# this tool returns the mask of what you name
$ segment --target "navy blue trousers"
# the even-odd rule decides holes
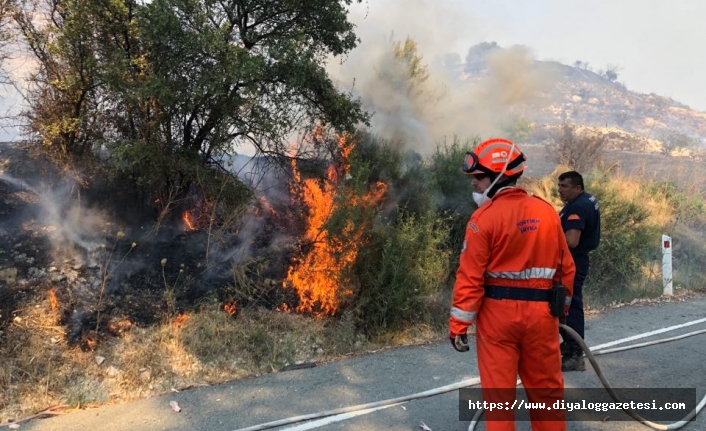
[[[588,274],[589,268],[589,261],[587,256],[575,256],[576,270],[574,281],[573,293],[568,315],[566,319],[566,324],[580,335],[583,340],[585,338],[584,331],[583,286],[584,282]],[[560,328],[560,333],[564,341],[566,351],[572,353],[577,353],[581,351],[579,344],[565,331]]]

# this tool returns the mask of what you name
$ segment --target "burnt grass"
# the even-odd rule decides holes
[[[84,189],[80,205],[84,208],[85,218],[78,217],[76,225],[65,223],[71,216],[66,195],[58,192],[66,189],[62,176],[45,158],[33,155],[18,145],[0,144],[0,237],[0,332],[0,337],[19,311],[47,300],[51,294],[55,297],[56,325],[63,327],[67,344],[87,350],[93,349],[104,340],[132,326],[148,327],[176,318],[180,315],[198,312],[202,306],[217,301],[223,305],[237,303],[236,310],[253,305],[273,309],[285,303],[294,309],[299,301],[296,293],[281,286],[293,252],[293,247],[272,246],[275,235],[292,235],[291,213],[292,208],[270,213],[257,207],[248,216],[248,226],[209,232],[205,229],[190,231],[185,228],[179,213],[162,223],[155,234],[149,215],[121,220],[120,211],[91,212],[112,196],[124,207],[120,192]],[[47,209],[47,195],[58,201],[60,209],[51,214]]]

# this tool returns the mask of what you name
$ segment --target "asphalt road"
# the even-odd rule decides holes
[[[470,353],[456,353],[444,340],[432,345],[403,348],[350,358],[308,369],[289,371],[166,395],[130,403],[74,412],[51,418],[34,420],[21,425],[21,430],[43,431],[58,430],[86,431],[159,430],[187,431],[233,431],[272,421],[412,395],[477,377],[477,364],[473,344]],[[613,388],[696,388],[697,401],[706,395],[705,334],[676,341],[596,357]],[[425,429],[422,424],[434,431],[468,430],[469,421],[459,421],[459,394],[457,389],[445,393],[405,402],[394,406],[355,416],[334,416],[269,429],[296,431],[309,430],[385,430],[404,431]],[[632,344],[674,336],[706,328],[706,298],[701,297],[679,302],[629,306],[609,310],[587,320],[587,344],[592,347],[633,336],[702,319],[703,322],[634,340]],[[600,421],[568,422],[568,430],[648,430],[646,426],[636,422]],[[586,371],[565,373],[566,388],[598,388],[603,387],[588,362]],[[706,430],[706,412],[681,430]],[[529,422],[519,422],[517,430],[530,430]],[[174,400],[182,410],[176,413],[169,405]],[[482,421],[475,429],[485,430]]]

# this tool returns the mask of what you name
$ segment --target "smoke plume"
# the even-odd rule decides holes
[[[475,19],[457,1],[445,0],[434,2],[419,0],[391,1],[375,3],[368,2],[352,7],[349,16],[361,41],[358,47],[342,61],[330,63],[329,71],[342,88],[360,98],[365,108],[373,114],[371,124],[373,132],[384,138],[402,142],[409,149],[424,155],[432,153],[438,140],[479,136],[483,138],[504,133],[505,127],[525,109],[531,109],[531,104],[551,83],[550,77],[534,68],[534,55],[527,47],[517,46],[489,51],[483,60],[485,66],[480,70],[467,73],[465,59],[469,48],[481,41],[481,35],[473,31]],[[410,77],[409,57],[395,56],[395,48],[399,51],[411,42],[420,58],[416,77]]]

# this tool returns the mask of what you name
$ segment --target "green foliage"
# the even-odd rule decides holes
[[[448,229],[436,215],[431,213],[423,216],[401,214],[396,225],[378,226],[371,234],[371,240],[362,251],[355,266],[360,287],[354,305],[355,312],[364,322],[365,330],[374,333],[382,330],[399,329],[405,324],[412,322],[423,322],[426,318],[425,302],[428,297],[439,290],[446,280],[449,267],[449,253],[446,247]]]
[[[644,192],[643,186],[640,182],[617,176],[611,170],[602,170],[584,176],[585,190],[597,198],[601,209],[601,241],[599,247],[590,253],[591,266],[584,290],[589,297],[596,300],[629,297],[636,289],[641,291],[655,279],[654,262],[660,259],[660,249],[661,227],[659,222],[660,202]],[[526,184],[528,190],[553,204],[559,209],[564,204],[559,200],[556,188],[556,179],[560,173],[569,169],[561,165],[552,174]]]
[[[507,138],[519,144],[526,142],[533,132],[533,125],[529,120],[521,116],[517,116],[508,121],[504,129]]]
[[[345,54],[356,46],[357,40],[345,8],[352,0],[316,0],[308,1],[270,0],[263,2],[192,0],[110,0],[99,2],[72,0],[59,2],[39,18],[41,0],[23,0],[16,20],[23,36],[38,60],[38,72],[33,75],[28,118],[30,131],[39,135],[46,144],[57,147],[64,156],[97,155],[153,193],[171,198],[184,193],[197,176],[197,166],[206,166],[243,144],[253,145],[259,152],[284,158],[289,152],[288,141],[294,131],[309,130],[317,123],[343,132],[369,119],[350,95],[337,90],[323,66],[328,56]]]
[[[440,206],[443,209],[459,209],[469,201],[465,198],[457,199],[463,196],[469,197],[469,180],[467,176],[463,175],[461,168],[466,153],[471,151],[481,140],[477,137],[472,139],[468,139],[462,142],[459,137],[454,137],[453,141],[449,143],[444,140],[438,144],[434,153],[431,157],[431,162],[429,168],[432,176],[431,180],[434,187],[446,198]]]
[[[422,64],[422,57],[418,52],[417,43],[408,37],[404,42],[394,42],[392,52],[395,59],[403,66],[405,71],[402,85],[406,87],[405,90],[411,96],[419,96],[424,92],[423,85],[429,79],[429,74],[427,66]]]
[[[642,280],[645,268],[658,257],[660,232],[659,228],[650,218],[650,211],[640,199],[625,196],[607,174],[603,173],[586,179],[586,189],[599,200],[601,208],[601,244],[591,255],[591,267],[587,284],[587,291],[603,295],[617,289],[626,288]]]
[[[697,190],[690,192],[685,190],[672,181],[652,181],[643,183],[643,192],[647,195],[658,196],[664,198],[674,214],[674,221],[688,224],[699,220],[703,220],[706,215],[706,205],[704,202],[704,198]]]
[[[417,156],[403,151],[400,147],[368,135],[355,147],[350,159],[350,176],[339,188],[336,209],[327,225],[328,233],[344,244],[351,244],[351,239],[356,238],[359,248],[357,258],[345,278],[353,294],[342,303],[343,312],[352,313],[359,325],[370,333],[401,327],[405,324],[424,321],[429,318],[427,303],[445,284],[448,279],[451,264],[449,243],[450,217],[441,216],[434,201],[436,190],[435,174],[430,165]],[[385,183],[388,204],[370,206],[369,194],[372,185]],[[462,148],[459,143],[456,147],[440,151],[438,163],[442,164],[448,156],[452,164],[450,153],[457,154]],[[456,159],[456,176],[459,165]]]
[[[382,181],[389,184],[398,183],[404,175],[404,169],[405,159],[400,144],[381,139],[376,136],[369,133],[359,133],[357,137],[357,143],[351,155],[351,174],[356,176],[361,175],[365,175],[364,181]]]
[[[405,151],[400,143],[383,140],[373,135],[367,134],[361,137],[361,140],[351,155],[352,175],[356,177],[362,175],[361,184],[368,184],[379,181],[385,183],[388,187],[388,194],[394,196],[397,207],[402,210],[415,214],[425,213],[434,207],[432,174],[421,157],[416,153]]]
[[[39,69],[28,78],[30,85],[28,95],[29,109],[23,113],[28,121],[28,131],[38,134],[46,145],[57,147],[62,154],[81,155],[88,151],[101,134],[101,129],[95,127],[100,115],[98,111],[99,101],[96,89],[100,81],[96,52],[96,36],[104,27],[100,21],[100,8],[92,2],[69,0],[57,5],[49,10],[46,25],[39,24],[38,14],[39,6],[31,1],[19,2],[15,20],[24,40],[38,61]]]
[[[457,137],[450,143],[444,141],[439,144],[431,158],[428,168],[435,200],[434,209],[447,220],[449,227],[449,241],[448,246],[452,252],[450,256],[450,263],[454,269],[457,264],[465,234],[465,226],[472,213],[477,207],[472,198],[472,189],[469,178],[461,172],[461,164],[464,159],[466,152],[470,151],[481,141],[478,137],[462,141]]]
[[[418,119],[428,118],[436,109],[439,102],[445,95],[445,89],[437,86],[431,81],[428,66],[424,64],[423,57],[419,52],[417,43],[408,37],[403,41],[394,40],[391,34],[388,47],[371,67],[375,72],[375,81],[366,97],[366,103],[371,104],[378,115],[384,117],[385,121],[380,124],[384,130],[383,134],[388,139],[408,145],[420,141],[419,131],[401,125],[409,123],[410,119]]]
[[[304,2],[272,1],[244,6],[234,0],[214,4],[204,0],[158,0],[148,4],[141,14],[141,37],[146,46],[147,60],[151,66],[146,91],[160,101],[162,115],[159,120],[170,134],[166,139],[190,152],[209,156],[241,142],[249,142],[262,152],[282,155],[285,150],[282,146],[291,132],[309,125],[312,120],[320,120],[340,130],[349,130],[359,121],[365,118],[357,103],[336,89],[323,68],[323,60],[328,54],[341,55],[355,47],[356,39],[341,1],[319,0]]]
[[[206,218],[212,217],[217,226],[228,226],[240,215],[242,211],[254,196],[253,191],[236,177],[225,171],[208,167],[197,165],[195,186],[199,189],[199,195],[203,201],[215,205],[215,208],[204,207],[202,216]]]

